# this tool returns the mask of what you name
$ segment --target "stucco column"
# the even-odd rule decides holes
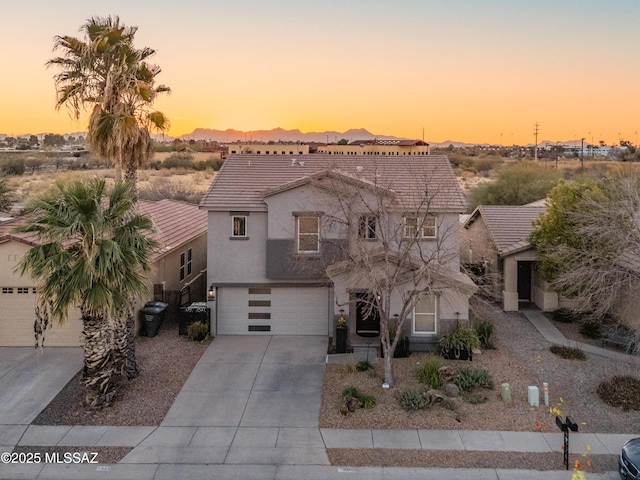
[[[517,261],[512,257],[508,257],[504,259],[503,266],[504,283],[503,298],[503,311],[519,311],[517,284]]]

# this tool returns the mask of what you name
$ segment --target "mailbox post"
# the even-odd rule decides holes
[[[564,432],[564,451],[563,460],[567,471],[569,468],[569,431],[578,432],[578,425],[568,416],[566,417],[566,421],[563,421],[561,416],[556,416],[556,423],[559,429]]]

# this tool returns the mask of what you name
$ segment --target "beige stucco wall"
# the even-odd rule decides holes
[[[0,288],[0,346],[31,346],[35,344],[34,332],[35,310],[38,295],[34,293],[34,284],[30,278],[21,276],[13,271],[18,262],[30,247],[26,244],[14,241],[7,241],[0,244],[0,287],[13,288],[13,293],[2,293],[2,289]],[[79,309],[70,309],[67,322],[62,325],[55,322],[45,335],[45,346],[76,346],[80,344],[80,337],[82,330],[82,325]],[[18,288],[28,288],[27,293],[18,293]]]

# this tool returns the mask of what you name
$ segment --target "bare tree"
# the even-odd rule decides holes
[[[459,271],[458,236],[458,212],[447,209],[446,200],[457,193],[457,186],[441,175],[438,164],[423,162],[406,162],[400,175],[396,170],[400,165],[385,162],[354,173],[335,167],[315,176],[315,186],[327,193],[322,218],[322,239],[344,239],[334,242],[330,253],[323,253],[325,273],[333,283],[337,302],[340,293],[357,290],[370,293],[360,298],[366,314],[376,312],[380,320],[380,336],[385,362],[385,381],[391,386],[394,382],[392,358],[395,350],[407,327],[407,322],[417,304],[427,298],[450,303],[452,295],[442,295],[445,290],[464,291],[469,297],[475,290],[473,283]]]
[[[598,320],[611,316],[637,331],[640,326],[636,313],[639,305],[636,299],[640,290],[640,183],[637,177],[622,176],[601,181],[574,204],[555,206],[551,215],[543,216],[539,223],[537,235],[538,242],[542,242],[541,260],[555,267],[551,285],[562,294],[569,298],[572,310],[588,315]],[[563,218],[564,234],[551,239],[544,235],[545,227],[559,218]],[[559,208],[564,208],[562,216],[556,214]]]

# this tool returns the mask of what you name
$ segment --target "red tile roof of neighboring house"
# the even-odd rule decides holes
[[[543,200],[529,204],[520,206],[504,206],[482,205],[478,206],[464,224],[465,228],[469,227],[480,215],[483,219],[499,255],[503,256],[527,249],[530,245],[527,239],[533,229],[533,223],[546,209],[546,204]]]
[[[139,212],[149,216],[155,225],[156,231],[152,236],[160,242],[160,248],[154,256],[155,259],[207,232],[207,212],[201,210],[195,205],[167,199],[152,201],[139,200],[138,205]],[[40,241],[37,235],[33,233],[15,233],[11,230],[25,222],[23,217],[19,217],[11,221],[0,223],[0,243],[4,241],[13,240],[32,246],[40,245]]]
[[[266,211],[266,204],[263,200],[264,193],[282,186],[328,170],[356,179],[378,185],[394,193],[402,207],[412,208],[425,199],[425,191],[431,200],[430,209],[437,211],[465,212],[466,201],[456,179],[448,158],[441,155],[417,156],[361,156],[337,157],[333,155],[314,154],[305,156],[287,155],[274,156],[260,155],[232,155],[227,158],[201,203],[200,208],[215,211],[243,210]]]

